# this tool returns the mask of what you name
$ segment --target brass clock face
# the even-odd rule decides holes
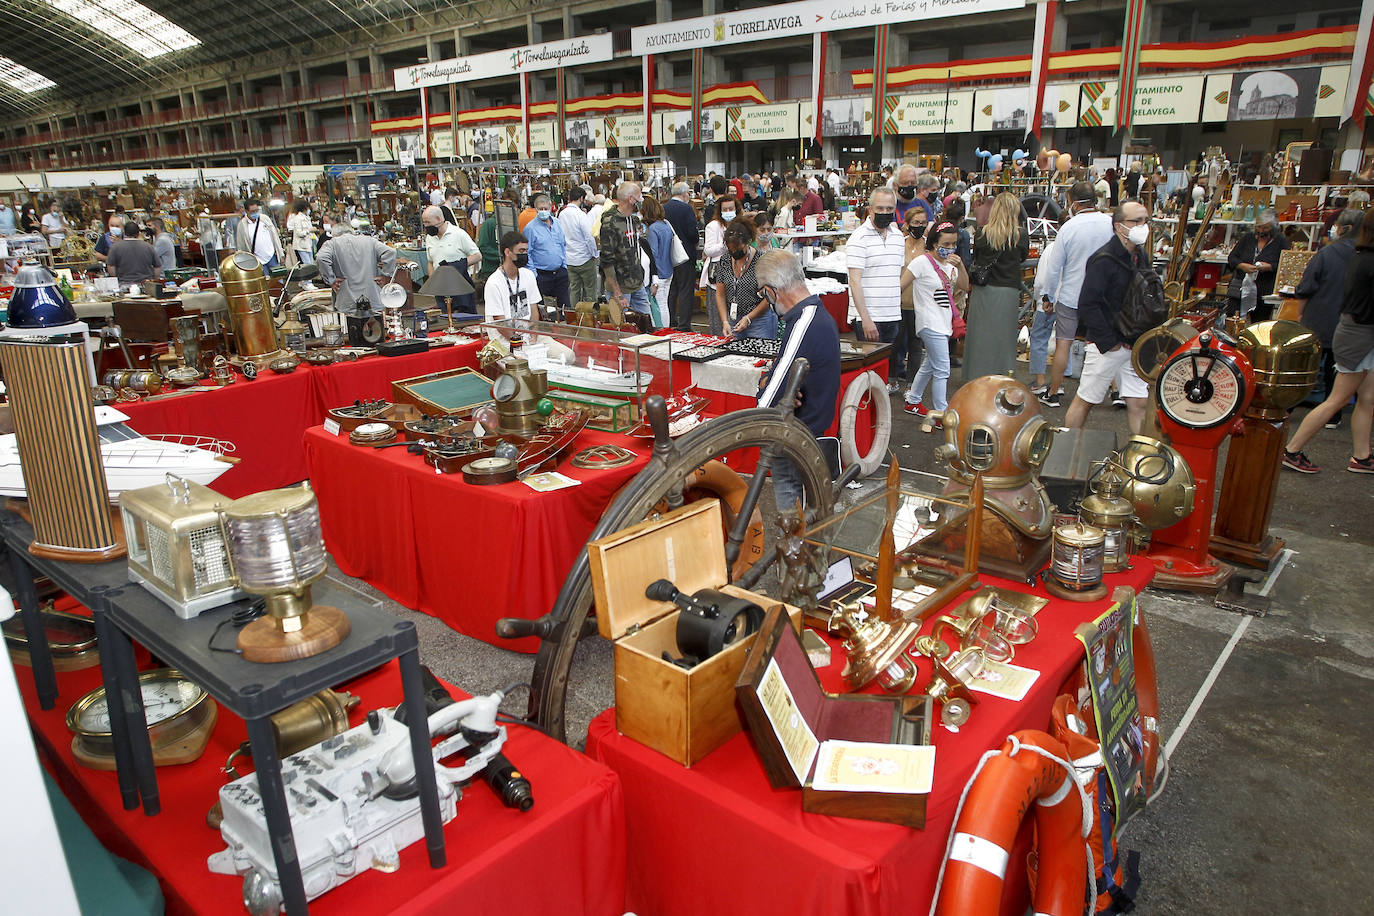
[[[192,712],[206,700],[208,695],[203,689],[173,669],[158,669],[140,674],[139,682],[148,728],[152,731]],[[111,735],[110,715],[106,693],[102,685],[75,702],[67,714],[67,727],[77,735],[103,737]]]
[[[1161,408],[1170,419],[1184,427],[1200,429],[1214,428],[1232,419],[1241,409],[1246,393],[1244,376],[1236,362],[1222,352],[1208,349],[1179,354],[1166,363],[1156,383],[1158,400]]]

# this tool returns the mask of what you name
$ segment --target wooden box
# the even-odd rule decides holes
[[[774,788],[801,787],[803,811],[895,823],[919,829],[923,827],[934,764],[934,749],[929,746],[933,704],[928,696],[834,695],[825,693],[800,638],[771,611],[759,632],[736,684],[741,709],[768,777]],[[842,788],[817,788],[823,760],[841,760],[840,749],[871,759],[876,776],[866,773],[853,777],[855,784]]]
[[[676,640],[677,606],[645,597],[646,586],[658,579],[667,579],[689,596],[701,588],[714,588],[757,603],[766,613],[773,609],[786,614],[795,630],[800,628],[801,611],[769,597],[727,585],[722,513],[717,499],[699,501],[587,544],[600,634],[614,641],[616,717],[618,731],[690,767],[742,729],[734,687],[755,636],[751,634],[688,670],[663,659],[663,653],[680,656]]]
[[[427,415],[467,415],[475,408],[491,400],[491,380],[472,368],[459,368],[391,382],[392,401],[397,404],[411,404]]]

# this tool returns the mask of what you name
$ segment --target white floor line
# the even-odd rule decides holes
[[[1257,594],[1262,597],[1267,596],[1275,583],[1277,578],[1294,554],[1294,551],[1290,549],[1284,549],[1281,553],[1279,559],[1274,568],[1266,579],[1262,587]]]
[[[1165,749],[1166,757],[1172,757],[1175,749],[1187,731],[1200,708],[1213,687],[1220,673],[1239,641],[1255,618],[1247,615],[1242,617],[1235,630],[1217,659],[1193,700],[1167,742]]]

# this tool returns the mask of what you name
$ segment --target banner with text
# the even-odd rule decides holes
[[[847,2],[840,0],[804,0],[800,2],[665,22],[631,29],[631,50],[634,55],[657,54],[688,49],[786,37],[807,36],[820,32],[868,27],[919,20],[923,21],[1004,10],[1024,8],[1025,0],[874,0]]]
[[[532,152],[547,153],[557,152],[561,148],[557,141],[557,121],[543,121],[530,123],[530,144]]]
[[[891,96],[897,98],[897,107],[891,116],[897,125],[897,132],[904,135],[927,134],[949,132],[969,132],[972,128],[972,116],[975,92],[971,90],[907,94]]]
[[[1184,123],[1197,123],[1206,79],[1203,75],[1182,77],[1169,77],[1137,80],[1131,123],[1136,126]],[[1115,123],[1118,87],[1115,80],[1082,83],[1078,122],[1080,126],[1110,126]]]
[[[731,107],[729,111],[729,140],[780,140],[795,139],[799,137],[799,104],[794,102],[772,105],[762,105]]]
[[[394,73],[395,90],[405,91],[425,86],[442,85],[539,71],[577,64],[608,61],[614,56],[613,41],[611,34],[600,34],[498,51],[488,52],[396,69]]]

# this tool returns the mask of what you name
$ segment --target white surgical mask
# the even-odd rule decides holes
[[[547,221],[551,220],[552,216],[551,211],[545,210],[538,210],[537,213],[537,217],[542,220]]]
[[[1329,238],[1333,239],[1337,239],[1339,235],[1337,227],[1333,224],[1328,231]]]
[[[113,237],[121,237],[124,233],[123,227],[117,226],[113,226],[109,228],[109,234]]]
[[[1132,226],[1128,231],[1128,238],[1131,243],[1137,246],[1143,246],[1148,242],[1150,230],[1147,224]]]
[[[723,211],[721,214],[721,219],[726,222],[731,221],[735,218],[736,214],[735,211]]]

